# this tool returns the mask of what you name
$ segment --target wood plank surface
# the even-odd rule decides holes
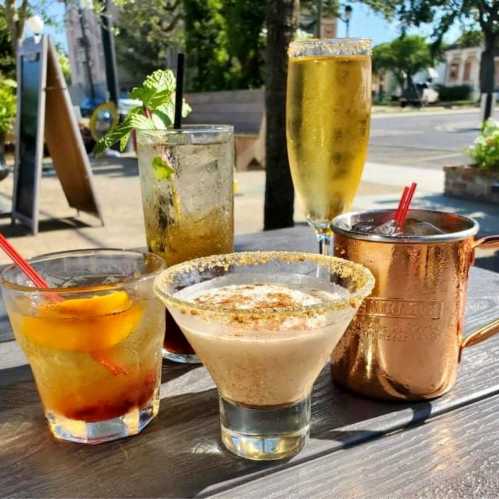
[[[215,496],[228,498],[243,497],[261,497],[263,490],[266,497],[279,498],[324,498],[333,497],[362,499],[397,498],[490,498],[499,496],[499,396],[495,396],[467,406],[402,432],[398,432],[354,448],[342,450],[313,461],[313,473],[309,464],[298,465],[291,470],[279,472]]]
[[[0,370],[0,495],[19,497],[29,496],[76,497],[175,497],[206,496],[216,493],[226,493],[230,497],[232,489],[257,480],[286,469],[308,469],[311,476],[315,476],[315,464],[336,455],[344,448],[372,445],[365,443],[393,432],[471,404],[481,404],[484,399],[499,394],[499,337],[465,351],[457,384],[451,393],[432,402],[410,403],[387,403],[360,398],[333,386],[326,367],[315,386],[313,397],[313,418],[311,439],[304,451],[291,460],[275,464],[261,464],[244,461],[226,452],[219,441],[217,392],[204,368],[164,363],[160,414],[141,436],[93,447],[57,442],[49,435],[29,367],[10,362],[10,368]],[[466,326],[468,330],[489,321],[496,314],[499,306],[499,275],[475,268],[471,275],[469,303]],[[290,239],[294,247],[315,247],[309,228],[301,227],[293,230],[278,231],[275,239],[267,232],[265,246],[255,235],[239,238],[238,249],[252,249],[256,243],[262,248],[283,249]],[[0,365],[14,354],[5,351],[13,343],[2,343],[0,347]],[[261,490],[245,497],[262,497]],[[496,441],[495,448],[499,455],[499,445]],[[356,449],[347,449],[346,456]]]

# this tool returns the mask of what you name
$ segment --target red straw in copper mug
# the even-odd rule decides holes
[[[44,289],[50,288],[47,281],[24,259],[5,237],[4,235],[0,233],[0,247],[14,263],[33,283],[37,288]],[[127,374],[127,370],[108,359],[101,351],[90,352],[90,354],[93,358],[107,369],[114,375],[123,374]],[[53,301],[62,301],[61,297],[55,293],[51,293],[46,295]]]
[[[402,212],[402,209],[405,203],[406,198],[409,191],[409,187],[404,187],[399,203],[397,210],[395,212],[393,219],[397,224],[398,225],[400,225],[399,219]]]
[[[404,226],[407,216],[417,185],[414,181],[410,187],[405,187],[402,194],[399,204],[394,216],[394,219],[398,226],[402,229]]]

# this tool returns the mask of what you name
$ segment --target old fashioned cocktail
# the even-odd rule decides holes
[[[32,288],[16,267],[9,267],[2,274],[1,281],[4,300],[15,335],[30,363],[49,424],[55,437],[85,443],[98,443],[138,433],[152,420],[159,410],[159,388],[161,373],[161,350],[164,328],[163,306],[152,294],[152,279],[165,265],[156,255],[114,250],[86,250],[53,254],[34,259],[31,264],[49,281],[50,289]]]

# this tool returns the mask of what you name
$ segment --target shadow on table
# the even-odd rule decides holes
[[[108,158],[104,157],[96,159],[94,157],[91,162],[91,167],[93,175],[105,175],[111,177],[131,177],[139,175],[137,159],[132,157],[122,157],[114,158],[110,157]],[[42,176],[48,178],[57,176],[51,162],[45,162]]]
[[[39,233],[71,229],[80,229],[94,226],[76,217],[63,217],[65,218],[49,219],[44,219],[39,221]],[[3,235],[11,239],[18,237],[22,237],[31,234],[31,229],[24,225],[18,224],[11,224],[9,219],[0,224],[0,230]]]
[[[432,414],[432,405],[430,401],[413,402],[376,400],[356,394],[334,384],[330,383],[329,388],[331,392],[329,407],[331,412],[329,418],[323,414],[318,414],[314,419],[311,434],[312,438],[323,440],[329,440],[334,443],[327,448],[328,452],[341,448],[348,448],[382,436],[389,432],[403,428],[416,426],[425,422]],[[320,413],[326,412],[321,408]],[[369,429],[364,426],[368,423]]]
[[[405,425],[424,421],[431,412],[430,404],[400,404],[376,402],[360,398],[333,386],[330,380],[329,369],[324,370],[314,389],[312,439],[301,454],[291,460],[277,463],[256,463],[237,458],[224,449],[220,441],[218,395],[215,388],[163,397],[158,417],[139,436],[96,446],[88,446],[55,441],[50,435],[39,404],[33,401],[34,384],[23,381],[15,385],[19,393],[7,393],[2,389],[2,397],[14,398],[24,391],[30,396],[14,410],[7,411],[4,416],[13,427],[23,426],[22,439],[9,440],[10,430],[0,423],[0,439],[5,439],[0,450],[0,481],[3,485],[2,493],[8,496],[22,494],[31,496],[72,497],[183,497],[202,496],[225,491],[229,494],[232,487],[335,451],[378,437],[391,430],[398,417],[390,413],[406,407],[413,411],[413,417],[405,418]],[[166,384],[196,367],[165,364]],[[14,468],[23,481],[22,490],[10,474]],[[188,390],[188,385],[184,384],[181,389]],[[179,387],[178,379],[175,388]]]

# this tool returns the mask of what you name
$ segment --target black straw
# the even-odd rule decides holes
[[[174,129],[181,129],[182,112],[183,94],[184,64],[184,54],[179,52],[177,60],[176,89],[175,96],[175,106]]]

